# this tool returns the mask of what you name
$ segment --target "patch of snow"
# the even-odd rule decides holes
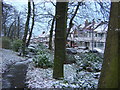
[[[69,88],[67,87],[72,88],[81,88],[85,87],[92,88],[96,88],[98,83],[98,79],[95,79],[94,76],[96,74],[101,74],[99,73],[89,72],[85,71],[81,71],[78,73],[77,73],[75,68],[76,68],[75,64],[65,64],[64,67],[64,80],[56,80],[52,78],[53,70],[50,68],[47,69],[37,68],[34,67],[34,64],[31,63],[29,66],[26,77],[27,82],[26,80],[27,85],[28,83],[28,88]]]
[[[2,66],[2,69],[0,73],[4,73],[9,66],[16,63],[16,62],[20,62],[25,60],[26,59],[18,56],[17,57],[17,53],[11,50],[4,49],[0,48],[0,57],[2,57],[2,63],[0,63],[0,66]]]

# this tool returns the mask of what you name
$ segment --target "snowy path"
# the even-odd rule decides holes
[[[17,53],[11,50],[3,49],[0,48],[0,53],[1,61],[0,66],[2,66],[2,68],[0,69],[2,69],[0,73],[4,73],[6,70],[7,72],[7,70],[9,67],[17,62],[20,62],[25,60],[25,58],[20,57],[16,55]]]
[[[16,55],[17,53],[13,51],[4,49],[0,49],[0,57],[2,57],[2,64],[1,62],[2,69],[1,67],[2,71],[1,69],[2,72],[0,72],[2,74],[2,78],[0,78],[0,79],[2,82],[2,88],[24,88],[25,86],[26,73],[27,71],[28,63],[31,62],[31,59],[23,58]]]

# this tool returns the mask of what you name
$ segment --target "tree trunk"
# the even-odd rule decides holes
[[[14,28],[15,24],[12,28],[11,26],[11,31],[9,37],[11,39],[15,38],[14,37],[15,28],[14,30]]]
[[[4,23],[3,26],[4,30],[3,28],[4,36],[7,36],[7,29],[6,31],[7,27],[6,29],[6,23]]]
[[[60,79],[64,77],[64,72],[63,67],[65,66],[63,66],[65,59],[66,54],[65,56],[66,41],[66,35],[67,21],[67,14],[68,2],[57,2],[56,5],[56,15],[55,13],[56,17],[56,21],[55,34],[55,46],[54,59],[54,63],[53,74],[53,78],[58,79]]]
[[[120,65],[118,65],[120,61],[120,17],[117,16],[120,16],[120,12],[118,15],[118,13],[120,10],[120,3],[116,2],[112,2],[111,6],[110,19],[108,28],[108,32],[106,42],[106,44],[104,58],[102,69],[99,82],[98,87],[99,88],[119,88],[120,86],[119,87],[120,83],[120,78],[118,80],[118,76],[119,78],[120,76],[120,70],[117,69],[120,67]]]
[[[71,29],[73,25],[73,19],[74,19],[76,15],[78,10],[81,3],[82,2],[78,2],[77,8],[76,9],[71,19],[70,20],[69,26],[66,38],[67,39],[69,35]]]
[[[53,48],[52,49],[52,44],[53,32],[54,27],[55,17],[53,17],[52,23],[50,31],[49,42],[49,49],[52,50]]]
[[[15,20],[14,31],[13,39],[16,39],[17,35],[16,32],[17,34],[17,28],[16,21],[16,17]]]
[[[25,54],[26,42],[27,36],[28,34],[29,24],[31,12],[31,7],[30,0],[28,0],[28,11],[27,20],[26,21],[24,34],[23,39],[23,49],[22,47],[23,57]]]
[[[0,2],[0,36],[1,38],[2,26],[2,0]]]
[[[118,68],[120,69],[120,3],[119,1],[118,14],[118,23],[119,21],[118,26],[118,65],[119,63]],[[118,87],[120,90],[120,71],[119,69],[118,72]]]
[[[7,37],[10,37],[11,29],[15,21],[13,21],[9,28],[7,35]]]
[[[18,17],[17,21],[18,19],[17,26],[17,30],[18,28],[17,33],[17,37],[19,40],[20,28],[20,16],[18,16]]]
[[[28,40],[26,45],[28,48],[30,41],[30,40],[32,36],[33,29],[34,25],[34,23],[35,11],[34,12],[35,8],[34,1],[32,1],[33,5],[33,14],[32,21],[32,25],[30,31]]]

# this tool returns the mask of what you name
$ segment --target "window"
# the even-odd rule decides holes
[[[89,32],[89,37],[93,36],[90,34],[93,34]]]
[[[98,33],[98,37],[104,37],[104,33]]]
[[[94,47],[96,47],[96,42],[94,42]]]
[[[102,42],[98,42],[98,47],[103,47],[104,45],[104,43]]]
[[[89,47],[90,43],[89,42],[85,42],[85,47]]]
[[[95,37],[97,37],[97,33],[96,32]]]

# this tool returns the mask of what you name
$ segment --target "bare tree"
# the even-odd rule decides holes
[[[49,49],[52,50],[53,48],[52,49],[52,44],[53,32],[55,20],[55,16],[54,15],[52,22],[51,29],[50,29],[49,42]]]
[[[15,22],[16,21],[13,21],[10,26],[7,34],[7,37],[10,37],[11,29]],[[12,35],[13,35],[13,34],[12,33]]]
[[[32,13],[33,13],[32,20],[32,24],[29,35],[28,40],[26,46],[28,47],[30,42],[30,38],[31,39],[34,26],[35,18],[34,20],[35,16],[35,5],[33,0],[32,1],[33,8]]]
[[[24,35],[23,40],[23,49],[22,47],[23,57],[25,54],[26,42],[29,28],[29,24],[31,13],[31,0],[28,0],[28,13],[26,22],[25,27]]]
[[[20,16],[18,14],[17,23],[17,37],[19,40],[20,34]]]
[[[73,25],[73,19],[74,19],[76,15],[80,5],[81,5],[82,2],[78,2],[78,4],[74,13],[71,19],[70,18],[69,26],[66,38],[66,40],[68,36]]]
[[[0,36],[1,38],[2,26],[2,0],[0,0]]]

